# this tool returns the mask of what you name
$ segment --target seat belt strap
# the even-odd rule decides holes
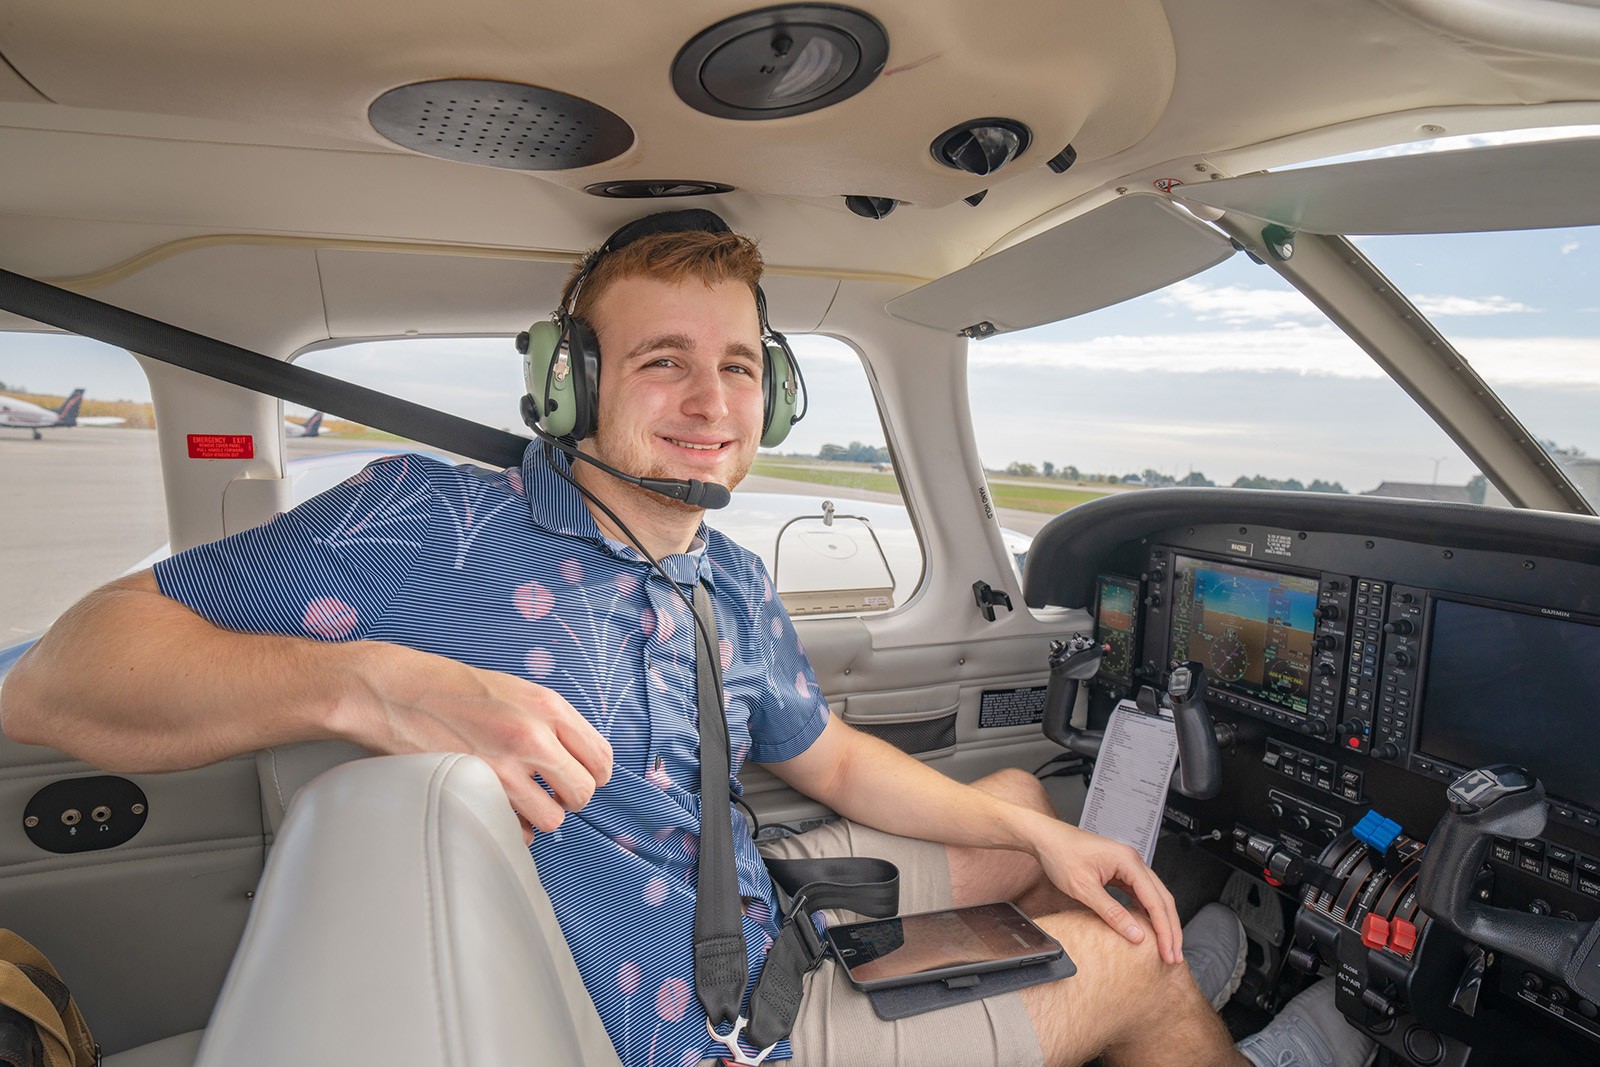
[[[891,862],[867,858],[765,860],[769,872],[785,903],[782,924],[753,991],[748,1018],[740,1010],[749,967],[733,852],[729,749],[714,610],[704,581],[695,586],[693,608],[699,621],[696,660],[701,776],[701,836],[698,858],[694,956],[696,994],[706,1014],[709,1033],[730,1050],[732,1063],[755,1067],[793,1030],[804,993],[804,976],[827,956],[810,916],[817,909],[842,908],[874,917],[894,916],[898,908],[898,871]],[[753,1055],[743,1050],[740,1038],[762,1050]]]

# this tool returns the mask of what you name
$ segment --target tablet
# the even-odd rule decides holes
[[[855,987],[868,991],[1007,969],[1052,960],[1064,954],[1063,948],[1010,902],[1000,902],[835,926],[826,931],[831,948]]]

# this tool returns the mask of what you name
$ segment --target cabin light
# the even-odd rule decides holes
[[[992,174],[1023,153],[1031,142],[1031,131],[1022,123],[1002,118],[985,118],[965,122],[942,133],[930,146],[933,157],[945,166],[977,175]]]
[[[881,25],[869,15],[849,8],[820,4],[790,4],[759,10],[730,18],[703,31],[685,45],[674,60],[671,73],[673,85],[680,98],[699,111],[719,117],[746,120],[774,119],[819,110],[853,96],[870,84],[883,69],[888,55],[888,39]]]
[[[607,198],[626,199],[652,199],[721,194],[734,190],[733,186],[717,182],[697,181],[626,180],[598,183],[587,186],[584,190],[588,194]]]

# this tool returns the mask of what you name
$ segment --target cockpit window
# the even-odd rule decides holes
[[[1355,238],[1364,253],[1410,298],[1561,466],[1592,506],[1600,507],[1600,303],[1600,227],[1507,232]],[[1502,499],[1493,486],[1488,487],[1489,503]]]
[[[970,344],[969,387],[978,445],[1004,525],[1022,528],[1094,496],[1154,486],[1210,485],[1482,502],[1483,481],[1465,455],[1369,357],[1274,271],[1237,255],[1202,274],[1143,297],[1062,322]]]
[[[148,380],[138,362],[126,350],[62,333],[0,332],[0,558],[5,564],[0,587],[0,663],[7,648],[34,636],[89,590],[139,567],[168,540],[165,500]]]

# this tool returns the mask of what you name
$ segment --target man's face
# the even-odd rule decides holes
[[[759,444],[763,412],[762,343],[754,296],[743,282],[727,282],[709,287],[694,278],[678,284],[637,276],[613,282],[597,300],[594,318],[602,355],[597,433],[587,445],[595,456],[637,477],[709,480],[733,489],[748,471]]]

